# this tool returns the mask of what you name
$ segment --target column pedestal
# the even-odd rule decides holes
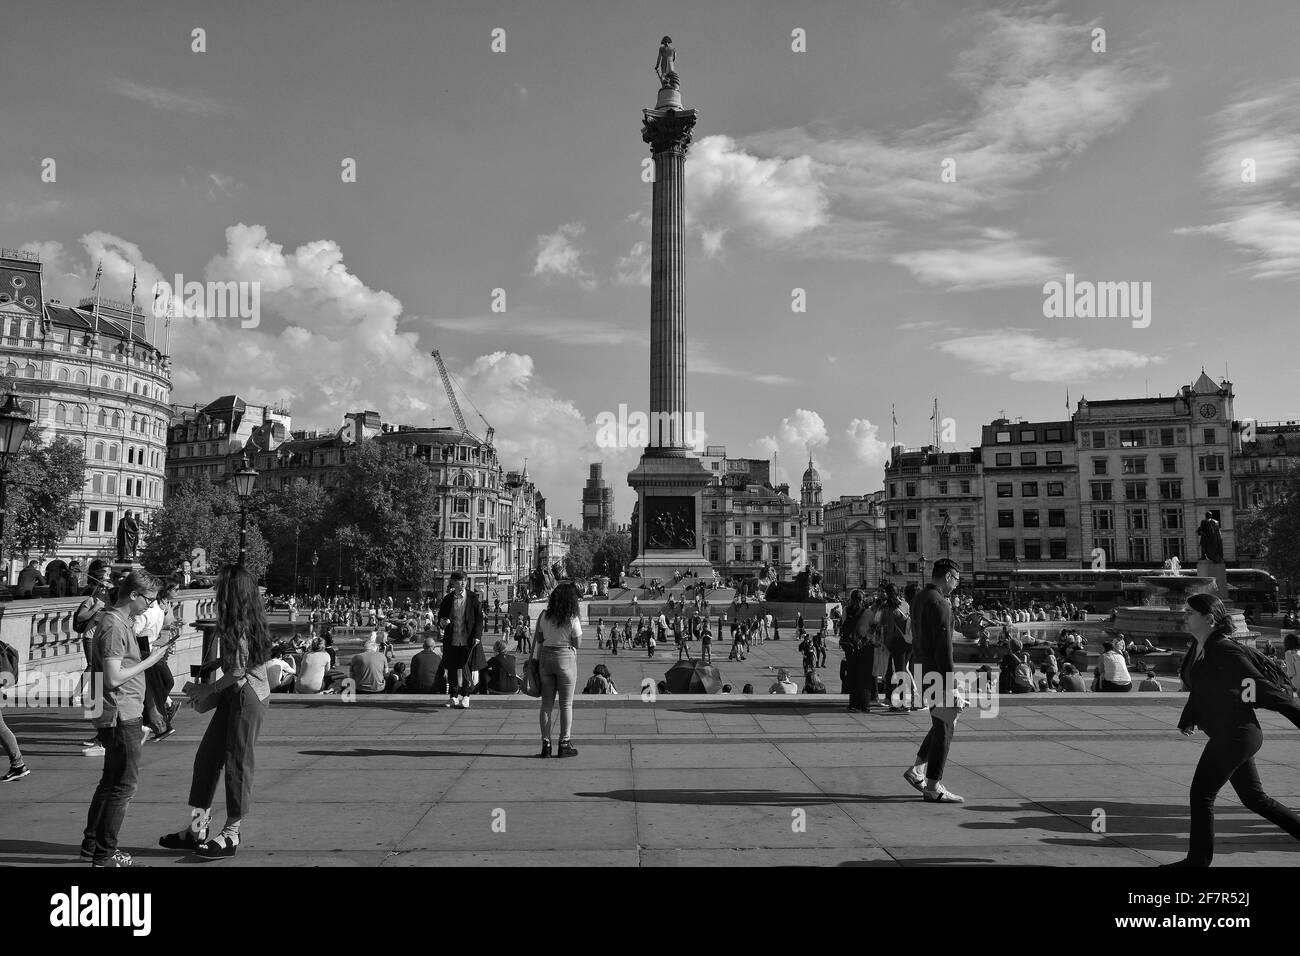
[[[631,573],[641,576],[641,584],[646,587],[655,577],[666,586],[670,586],[678,573],[685,575],[692,573],[702,578],[712,579],[713,567],[703,554],[703,525],[702,492],[712,481],[712,476],[698,459],[691,457],[663,457],[646,454],[628,477],[629,484],[638,494],[638,526],[632,530],[641,544],[637,557],[630,564]]]

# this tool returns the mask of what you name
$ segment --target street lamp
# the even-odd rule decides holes
[[[312,566],[311,590],[311,594],[314,598],[315,592],[315,581],[316,569],[319,559],[318,553],[314,550],[310,562]]]
[[[246,545],[246,504],[253,491],[258,472],[252,469],[245,453],[242,457],[241,467],[234,472],[232,477],[235,485],[235,491],[240,503],[240,531],[238,564],[242,567],[245,563]]]
[[[5,486],[8,472],[13,456],[20,448],[34,419],[28,415],[19,403],[17,394],[8,393],[4,405],[0,407],[0,540],[3,540],[4,524],[6,515],[5,496]]]

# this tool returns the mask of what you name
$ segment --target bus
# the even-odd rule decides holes
[[[1141,582],[1142,577],[1161,574],[1159,569],[1034,569],[971,571],[963,576],[962,588],[978,602],[989,603],[996,601],[1011,602],[1014,590],[1014,603],[1023,605],[1034,599],[1042,603],[1053,603],[1060,597],[1078,606],[1091,606],[1095,613],[1107,612],[1118,606],[1141,606],[1150,592]],[[1229,588],[1228,603],[1253,616],[1278,613],[1278,583],[1268,572],[1257,569],[1226,569]],[[1180,569],[1180,575],[1195,576],[1195,569]]]

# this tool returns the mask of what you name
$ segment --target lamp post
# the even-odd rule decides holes
[[[9,468],[14,454],[19,450],[34,419],[27,414],[19,403],[17,394],[8,393],[4,405],[0,407],[0,540],[3,540],[4,527],[6,512],[5,487]]]
[[[299,584],[298,572],[299,560],[299,542],[300,526],[295,525],[295,553],[293,583],[293,594],[296,595]]]
[[[252,494],[258,473],[252,469],[245,453],[242,457],[240,468],[232,475],[235,485],[235,490],[240,502],[240,532],[238,565],[243,567],[245,563],[246,549],[246,507],[248,499]]]
[[[319,560],[318,552],[314,551],[311,558],[312,571],[311,586],[311,595],[314,599],[315,593],[316,567]]]
[[[923,552],[920,557],[920,561],[919,565],[920,571],[920,579],[919,583],[921,587],[925,587],[925,571],[927,560]]]

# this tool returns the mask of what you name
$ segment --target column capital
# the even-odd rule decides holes
[[[645,109],[642,133],[643,141],[651,145],[652,154],[676,149],[685,154],[692,142],[693,131],[698,115],[696,109],[677,110],[671,109],[657,110]]]

